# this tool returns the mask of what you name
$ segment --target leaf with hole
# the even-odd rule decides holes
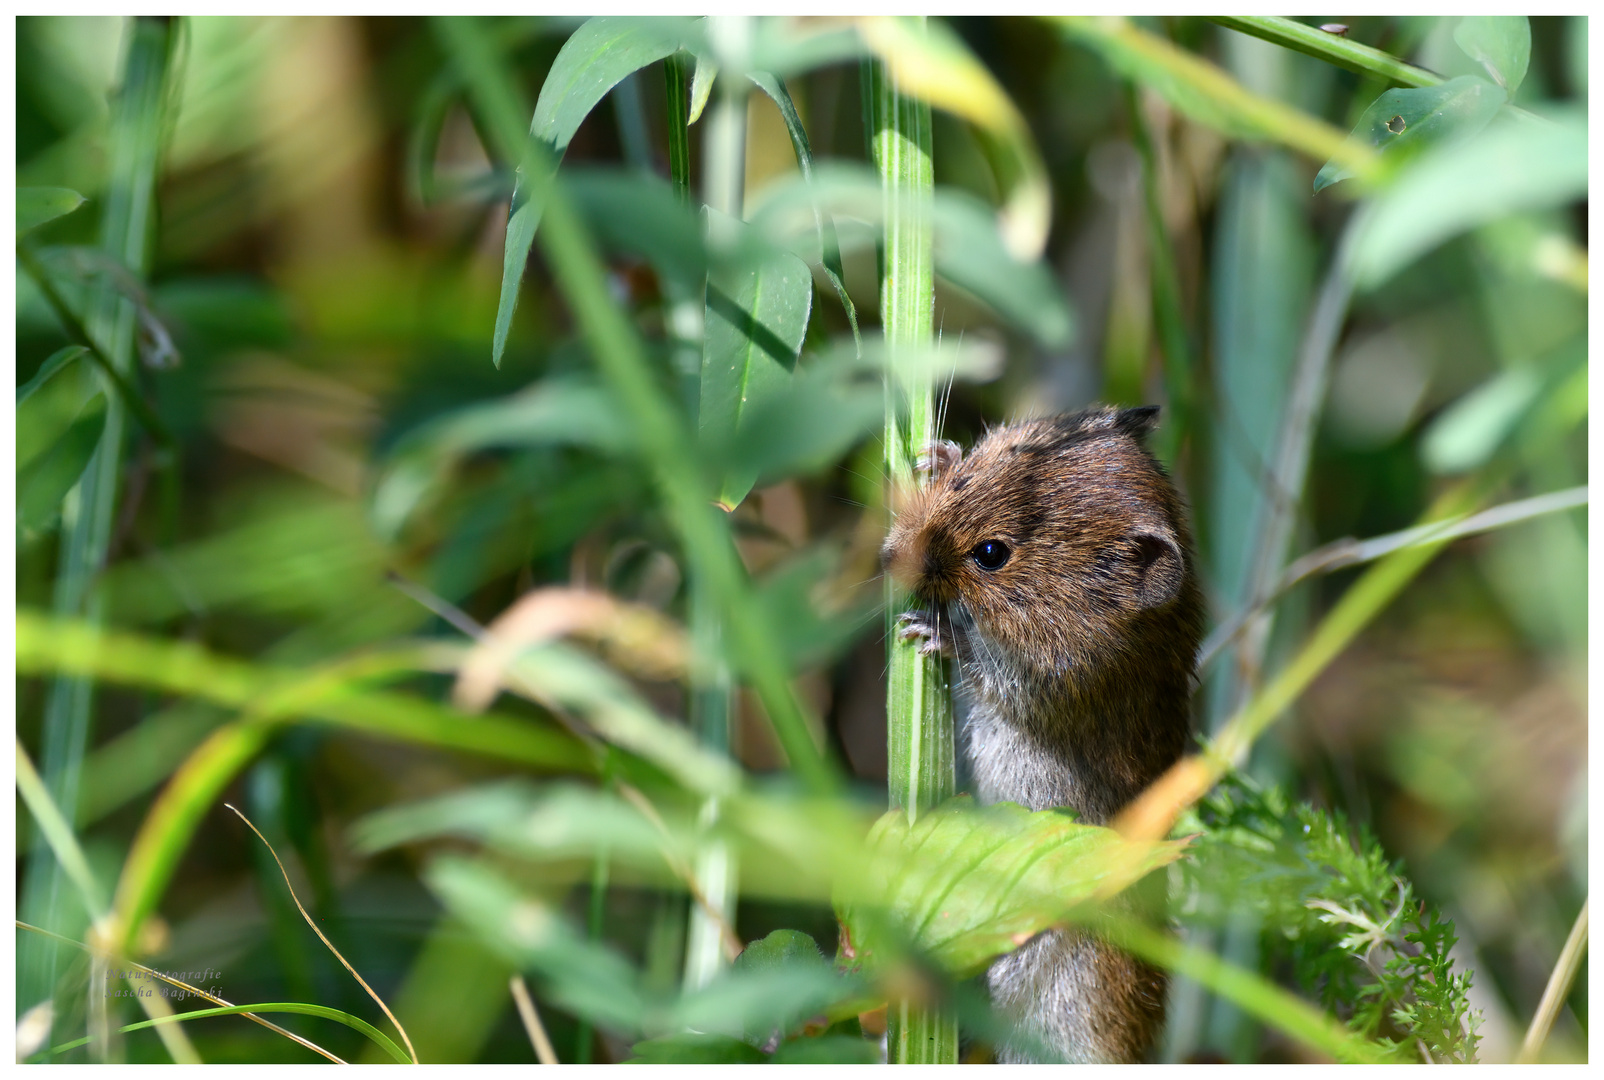
[[[1353,225],[1353,273],[1360,288],[1374,288],[1420,256],[1459,233],[1517,212],[1559,207],[1586,197],[1588,177],[1588,137],[1586,112],[1579,110],[1556,111],[1547,122],[1509,118],[1472,139],[1439,146],[1412,164],[1395,182],[1361,208]]]
[[[1350,137],[1394,158],[1409,156],[1448,139],[1472,136],[1486,127],[1508,96],[1501,88],[1475,76],[1463,76],[1435,86],[1391,89],[1380,95],[1360,118]],[[1334,159],[1323,166],[1313,183],[1316,192],[1355,174]]]
[[[1531,31],[1527,16],[1464,16],[1453,32],[1454,41],[1469,57],[1482,65],[1492,79],[1512,97],[1523,81],[1528,68],[1531,50]]]

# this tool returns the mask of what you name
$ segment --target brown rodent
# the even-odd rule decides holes
[[[1143,441],[1159,410],[1097,407],[1069,415],[992,429],[966,459],[954,443],[938,443],[927,452],[928,485],[908,496],[883,547],[883,564],[923,606],[900,617],[902,635],[957,659],[957,689],[977,795],[982,802],[1013,801],[1034,810],[1068,806],[1085,822],[1104,824],[1180,756],[1189,738],[1191,694],[1203,612],[1182,501]],[[1139,1061],[1148,1056],[1163,1024],[1164,974],[1082,932],[1047,931],[994,964],[987,975],[994,1001],[1068,1061]],[[1023,1060],[1018,1052],[1003,1046],[1003,1060]]]

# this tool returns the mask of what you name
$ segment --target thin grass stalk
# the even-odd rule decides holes
[[[137,17],[130,21],[122,84],[112,108],[109,177],[104,197],[100,247],[139,279],[147,272],[154,222],[153,194],[166,122],[169,77],[176,35],[168,18]],[[127,406],[121,395],[107,394],[105,427],[99,446],[64,508],[61,558],[52,606],[60,616],[80,616],[98,624],[104,609],[92,586],[106,560],[117,513]],[[87,678],[63,677],[53,682],[46,704],[42,737],[41,770],[46,789],[72,821],[79,799],[79,783],[90,734],[94,685]],[[92,292],[88,333],[107,348],[116,371],[127,381],[133,366],[136,311],[108,282]],[[29,862],[19,912],[26,921],[73,936],[62,915],[63,880],[44,845],[37,846]],[[59,948],[53,940],[31,936],[23,941],[18,960],[18,994],[26,1008],[52,995],[59,968]]]
[[[726,75],[716,83],[716,98],[708,117],[703,160],[703,198],[711,213],[707,217],[709,247],[716,248],[734,243],[734,224],[743,218],[748,82],[726,64]],[[683,983],[687,990],[707,985],[726,965],[722,928],[734,923],[738,872],[729,845],[711,838],[696,851],[694,874],[708,903],[689,906]],[[703,744],[728,753],[730,747],[734,692],[732,674],[725,658],[725,627],[717,605],[705,581],[699,575],[692,578],[693,601],[691,629],[700,661],[693,676],[691,722]],[[719,16],[709,28],[715,38],[741,50],[750,34],[750,20],[743,16]],[[709,798],[701,809],[701,823],[711,833],[721,813],[718,798]]]
[[[1127,84],[1127,99],[1134,139],[1142,164],[1142,182],[1149,251],[1149,270],[1153,315],[1161,348],[1168,416],[1157,434],[1155,450],[1162,461],[1173,471],[1191,425],[1193,364],[1176,258],[1163,211],[1163,191],[1157,149],[1142,104],[1141,91],[1133,84]]]
[[[1537,1010],[1525,1036],[1517,1061],[1522,1064],[1536,1061],[1558,1015],[1564,1005],[1587,949],[1588,935],[1588,900],[1584,901],[1550,977]]]
[[[930,105],[903,96],[886,67],[876,64],[871,73],[872,145],[885,199],[884,261],[881,282],[881,317],[890,358],[884,445],[887,480],[893,489],[907,490],[915,483],[915,463],[921,449],[937,437],[933,386],[928,378],[910,378],[898,355],[931,341],[934,305],[932,212],[933,188]],[[888,719],[888,792],[891,805],[905,809],[910,822],[955,792],[954,729],[947,663],[939,658],[920,655],[916,643],[899,639],[892,621],[899,609],[894,584],[887,579]],[[899,1000],[888,1009],[888,1059],[895,1063],[956,1063],[958,1050],[958,1027],[953,1013]]]
[[[670,523],[696,573],[704,578],[719,601],[733,655],[761,700],[789,762],[809,788],[821,794],[833,793],[839,786],[838,772],[819,746],[809,712],[797,694],[773,630],[754,599],[724,518],[710,503],[710,487],[683,417],[662,391],[640,339],[611,296],[596,248],[561,185],[555,182],[545,150],[526,133],[516,87],[491,43],[472,19],[451,16],[437,21],[441,39],[466,77],[474,104],[483,114],[498,154],[524,164],[525,174],[543,189],[536,193],[546,208],[537,238],[603,376],[632,421]]]

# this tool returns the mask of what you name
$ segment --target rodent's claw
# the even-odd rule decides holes
[[[923,656],[936,655],[949,655],[946,641],[939,633],[937,621],[930,613],[921,611],[907,611],[898,616],[899,628],[896,635],[903,641],[920,641],[918,652]]]
[[[963,451],[956,443],[949,440],[940,440],[929,443],[921,450],[916,459],[915,467],[918,472],[932,478],[939,476],[962,460]]]

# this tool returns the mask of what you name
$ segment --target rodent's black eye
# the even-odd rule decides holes
[[[971,552],[974,561],[982,570],[995,571],[1003,567],[1009,560],[1011,552],[1006,544],[998,540],[987,540],[977,545]]]

